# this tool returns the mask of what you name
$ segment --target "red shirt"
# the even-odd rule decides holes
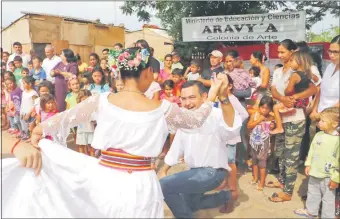
[[[174,96],[178,96],[179,98],[181,90],[182,86],[182,85],[187,81],[183,79],[183,80],[180,81],[174,85],[173,94]]]

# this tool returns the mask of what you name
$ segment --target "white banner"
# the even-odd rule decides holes
[[[183,40],[184,42],[205,41],[281,41],[288,38],[293,40],[300,41],[305,40],[305,14],[304,10],[299,12],[288,12],[264,14],[231,15],[200,17],[192,17],[182,18],[182,28]]]

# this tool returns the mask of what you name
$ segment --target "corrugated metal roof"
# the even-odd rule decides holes
[[[49,16],[58,17],[69,20],[76,21],[91,23],[93,23],[97,24],[98,22],[94,20],[90,20],[86,19],[73,17],[69,16],[65,16],[52,14],[42,13],[35,12],[21,11],[22,14],[29,15],[34,15]]]

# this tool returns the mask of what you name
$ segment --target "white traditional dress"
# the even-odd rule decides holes
[[[40,175],[36,177],[32,169],[22,168],[16,158],[2,159],[2,217],[26,217],[36,218],[48,217],[61,218],[65,217],[86,218],[164,218],[163,203],[163,196],[155,170],[140,171],[131,173],[99,165],[99,160],[71,150],[65,147],[70,128],[91,120],[96,113],[97,126],[95,130],[92,146],[96,149],[105,150],[109,148],[121,149],[130,154],[147,157],[157,157],[161,151],[169,131],[173,131],[178,128],[189,129],[200,127],[204,122],[212,110],[212,103],[203,104],[200,109],[193,111],[184,110],[167,101],[163,101],[160,107],[148,112],[138,112],[128,111],[109,103],[108,98],[109,93],[104,93],[89,98],[70,110],[60,113],[42,123],[44,135],[51,135],[55,141],[44,139],[39,142],[42,151],[43,167]]]

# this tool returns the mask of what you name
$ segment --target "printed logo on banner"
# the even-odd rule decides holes
[[[182,18],[182,27],[183,41],[185,42],[202,41],[280,41],[289,38],[294,38],[294,40],[305,40],[305,11],[299,12],[288,12],[264,14],[233,15],[200,17],[190,17]]]

